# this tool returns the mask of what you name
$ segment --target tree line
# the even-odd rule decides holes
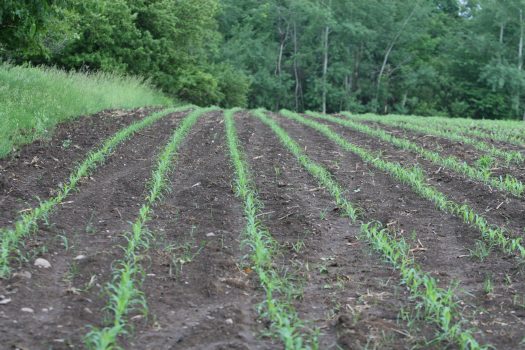
[[[108,71],[144,76],[165,92],[180,99],[202,105],[264,107],[274,110],[284,108],[300,111],[309,109],[330,112],[341,111],[454,116],[476,118],[525,118],[525,84],[523,60],[525,0],[412,0],[108,0],[4,0],[0,5],[0,60],[13,62],[52,65],[67,69]]]

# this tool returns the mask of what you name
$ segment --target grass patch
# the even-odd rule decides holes
[[[66,72],[55,68],[33,67],[21,67],[3,63],[0,68],[0,158],[4,157],[17,147],[35,140],[49,137],[53,129],[57,124],[81,115],[91,114],[104,109],[125,108],[133,108],[149,105],[157,105],[161,106],[173,105],[173,101],[161,93],[152,88],[149,84],[140,78],[123,76],[105,73],[89,73]]]

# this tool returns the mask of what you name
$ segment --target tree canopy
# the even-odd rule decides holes
[[[524,20],[525,0],[486,0],[470,1],[448,0],[352,0],[68,0],[4,0],[0,6],[0,58],[11,62],[55,65],[66,69],[111,71],[143,76],[170,95],[201,105],[265,107],[271,109],[314,110],[439,115],[479,118],[523,118],[525,111],[525,77],[523,71]]]

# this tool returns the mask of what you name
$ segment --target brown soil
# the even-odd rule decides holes
[[[335,131],[357,145],[376,152],[381,151],[384,158],[392,162],[398,162],[407,167],[418,164],[425,170],[428,183],[447,195],[451,199],[460,203],[467,203],[479,213],[483,214],[493,224],[505,227],[513,234],[517,236],[525,236],[525,197],[517,197],[507,192],[495,190],[481,183],[429,162],[413,152],[405,151],[379,139],[370,137],[363,133],[355,132],[351,129],[331,122],[319,121],[329,126]],[[445,155],[452,155],[461,159],[463,154],[456,152],[451,147]],[[470,189],[465,192],[465,188]]]
[[[487,154],[479,150],[468,144],[459,143],[453,142],[447,139],[430,135],[424,135],[374,122],[366,122],[364,124],[383,129],[395,136],[402,138],[406,138],[418,144],[423,147],[436,151],[445,156],[453,155],[462,160],[464,160],[469,164],[475,166],[478,159]],[[523,164],[519,165],[514,164],[506,165],[500,159],[492,170],[493,176],[501,176],[505,177],[506,173],[512,175],[521,181],[525,183],[525,167]],[[496,142],[490,142],[488,143],[505,150],[521,150],[525,156],[525,151],[523,148],[511,147],[501,147],[502,145]]]
[[[64,182],[77,164],[84,159],[89,151],[120,129],[149,114],[156,109],[142,108],[133,111],[109,110],[89,116],[80,117],[69,123],[63,123],[57,126],[50,140],[37,141],[22,148],[17,152],[5,158],[0,160],[0,213],[0,227],[10,224],[21,210],[33,207],[37,204],[39,199],[45,199],[51,196],[56,190],[59,184]]]
[[[523,278],[523,269],[514,259],[502,254],[495,247],[491,254],[482,262],[469,256],[469,249],[474,249],[474,242],[480,238],[480,233],[464,224],[457,218],[439,211],[428,201],[421,199],[407,186],[400,184],[388,175],[379,171],[363,162],[359,157],[344,151],[320,134],[309,128],[300,125],[285,118],[279,117],[278,121],[307,150],[308,155],[328,168],[348,190],[349,198],[364,210],[366,218],[380,221],[396,229],[414,246],[416,260],[424,270],[433,274],[445,288],[455,281],[460,282],[457,293],[463,301],[463,312],[469,323],[484,331],[483,335],[478,335],[480,339],[502,349],[518,349],[524,346],[520,344],[524,328],[525,314],[522,306],[516,305],[514,297],[519,297],[525,293],[525,284],[521,282]],[[388,147],[377,140],[368,138],[364,135],[338,126],[331,125],[333,130],[343,135],[351,142],[375,151],[383,150],[385,159],[393,160]],[[484,283],[488,275],[496,288],[488,296],[484,290]],[[469,192],[462,192],[467,198],[472,193],[470,185]],[[510,220],[521,220],[521,216],[514,216]]]
[[[126,349],[282,349],[280,341],[267,336],[268,324],[258,316],[256,306],[265,298],[257,277],[249,268],[248,249],[242,245],[244,224],[242,202],[232,193],[233,174],[226,145],[222,113],[215,112],[202,117],[184,141],[171,178],[171,190],[156,207],[148,228],[152,235],[149,251],[143,253],[144,282],[141,287],[150,309],[147,317],[135,310],[130,316],[133,331],[119,342]],[[320,349],[364,349],[455,348],[447,343],[425,344],[436,334],[436,327],[420,318],[408,323],[399,316],[412,314],[417,302],[411,300],[397,273],[359,238],[359,225],[341,217],[331,198],[280,144],[276,136],[258,120],[242,113],[236,117],[239,136],[263,209],[260,218],[281,246],[274,265],[289,276],[297,287],[297,296],[293,303],[308,328],[319,328]],[[181,113],[166,117],[122,144],[114,153],[34,234],[23,249],[27,259],[16,264],[14,277],[0,282],[0,300],[12,299],[0,307],[0,349],[60,349],[83,348],[82,338],[89,330],[87,326],[107,326],[107,295],[104,290],[110,278],[114,261],[122,256],[123,235],[130,227],[146,194],[146,185],[157,155],[185,114]],[[495,250],[482,262],[468,256],[480,234],[459,220],[435,209],[432,204],[416,196],[410,189],[344,151],[314,131],[278,116],[274,117],[304,146],[309,156],[326,166],[347,190],[347,197],[362,208],[364,220],[379,220],[400,232],[412,245],[417,262],[445,287],[456,281],[461,283],[456,291],[468,326],[475,326],[483,331],[475,337],[502,349],[519,349],[525,322],[523,268],[513,259]],[[16,216],[16,211],[36,204],[35,195],[46,199],[86,153],[122,126],[143,116],[143,111],[113,119],[103,114],[61,126],[50,143],[26,146],[17,158],[0,161],[5,180],[0,205],[10,210],[1,210],[0,225],[8,225]],[[486,189],[442,170],[430,181],[458,201],[467,201],[481,210],[501,200],[511,201],[485,213],[490,219],[516,230],[523,222],[523,202]],[[384,152],[389,159],[412,165],[415,157],[357,133],[335,128],[357,144]],[[32,263],[39,256],[51,262],[52,269],[36,269]],[[484,282],[490,274],[495,289],[490,293],[484,293]],[[422,167],[431,175],[437,169],[418,159]],[[72,140],[70,147],[62,147],[64,140]],[[34,312],[21,312],[21,308],[31,308]]]
[[[310,320],[312,326],[320,329],[320,349],[335,349],[339,346],[343,348],[358,349],[368,347],[407,349],[421,341],[424,336],[431,336],[428,329],[408,328],[403,322],[397,323],[401,308],[410,306],[406,290],[400,286],[399,275],[371,253],[368,247],[357,239],[360,225],[350,224],[349,219],[341,217],[331,198],[280,143],[271,130],[255,119],[244,114],[238,121],[239,135],[246,153],[259,196],[264,206],[263,222],[284,249],[282,263],[289,272],[296,275],[297,284],[303,286],[302,298],[295,305],[302,319]],[[304,247],[294,248],[302,242]]]
[[[0,317],[4,331],[1,343],[28,349],[38,348],[44,344],[46,348],[58,349],[81,343],[81,339],[86,333],[86,325],[100,326],[103,319],[101,311],[106,302],[102,289],[110,277],[112,261],[121,256],[123,242],[122,233],[129,229],[129,221],[134,220],[145,193],[145,183],[149,177],[156,152],[167,141],[170,134],[165,131],[176,127],[183,113],[162,119],[130,140],[124,142],[101,168],[79,187],[79,192],[73,194],[48,220],[49,225],[43,225],[26,244],[26,250],[29,254],[27,262],[21,262],[12,279],[0,282],[0,293],[11,298],[12,302],[0,308]],[[38,255],[46,259],[53,265],[49,270],[40,270],[31,264]],[[35,313],[20,313],[25,306],[33,309]],[[32,275],[29,279],[22,276],[28,272]],[[86,257],[79,260],[74,259],[80,256]]]

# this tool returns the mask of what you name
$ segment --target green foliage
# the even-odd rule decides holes
[[[0,55],[7,55],[9,57],[16,53],[21,54],[29,53],[39,49],[39,38],[50,12],[51,5],[55,3],[55,0],[3,0],[0,4]]]
[[[239,107],[246,107],[248,102],[247,99],[247,91],[249,91],[251,84],[250,78],[242,72],[234,69],[231,65],[224,64],[214,67],[214,74],[218,80],[218,87],[222,97],[220,104],[221,106],[226,108]]]
[[[286,108],[298,111],[313,110],[370,112],[382,114],[391,113],[450,116],[473,118],[507,118],[522,119],[525,115],[525,73],[523,67],[524,18],[525,4],[522,0],[479,0],[475,1],[431,0],[404,1],[364,0],[351,1],[331,0],[201,0],[24,0],[20,1],[6,0],[0,6],[0,60],[55,65],[68,69],[125,73],[148,78],[166,93],[201,105],[218,104],[225,106],[262,106],[275,110]]]
[[[184,100],[190,101],[198,105],[204,105],[210,103],[217,103],[222,100],[222,95],[220,91],[217,79],[212,75],[199,70],[190,70],[186,71],[181,71],[178,78],[178,84],[177,88],[179,97]]]
[[[148,83],[139,78],[127,77],[112,73],[101,73],[91,74],[66,72],[52,68],[30,67],[18,67],[6,64],[0,64],[0,120],[0,157],[6,156],[13,148],[40,138],[44,138],[48,136],[56,124],[72,118],[110,108],[132,108],[147,105],[167,105],[172,104],[171,100],[159,92],[151,88]]]
[[[37,64],[52,64],[68,70],[99,71],[147,77],[154,84],[170,95],[201,105],[220,104],[227,106],[244,105],[250,87],[248,77],[227,63],[216,66],[213,61],[219,44],[220,36],[216,29],[216,17],[219,7],[219,0],[205,0],[197,2],[190,0],[171,1],[165,0],[146,0],[142,1],[122,0],[89,0],[33,1],[28,0],[20,2],[8,1],[0,5],[0,60],[27,61]]]

